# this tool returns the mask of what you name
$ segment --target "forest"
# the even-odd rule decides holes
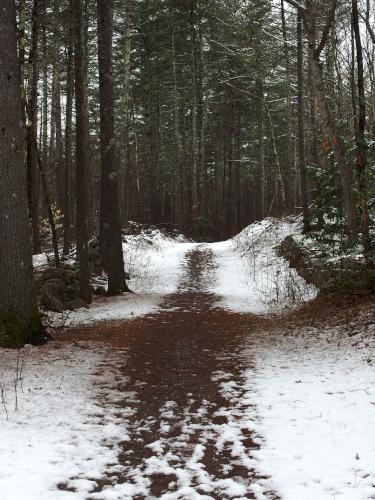
[[[373,379],[375,256],[375,3],[367,0],[0,0],[0,366],[0,420],[6,417],[4,447],[0,451],[0,500],[203,498],[207,499],[308,500],[373,498],[375,448],[367,449],[362,436],[368,431]],[[18,492],[14,473],[2,484],[1,469],[12,471],[9,449],[31,440],[38,425],[49,425],[63,417],[54,414],[56,404],[66,408],[57,391],[65,377],[67,397],[85,406],[88,391],[103,425],[118,429],[105,443],[93,420],[79,421],[80,408],[71,408],[72,423],[62,420],[61,443],[71,443],[74,424],[90,436],[89,459],[81,454],[74,470],[74,452],[68,452],[60,478],[53,467],[53,436],[47,434],[45,467],[53,482],[47,484],[18,457],[18,474],[31,480],[31,492]],[[338,447],[347,439],[343,434],[314,448],[313,428],[304,443],[295,438],[309,422],[309,407],[325,412],[324,394],[344,394],[346,408],[340,413],[337,399],[329,416],[314,430],[320,434],[339,427],[348,429],[347,460],[340,470],[330,470]],[[180,419],[188,430],[175,439],[196,447],[190,458],[174,449],[174,432],[161,430],[168,411]],[[26,423],[18,410],[22,397],[32,415],[37,404],[46,405],[50,421]],[[306,410],[284,408],[280,391],[296,392],[291,377],[299,384]],[[117,389],[129,404],[125,431],[115,415]],[[32,400],[41,366],[55,388]],[[299,427],[294,435],[283,419],[295,410]],[[291,480],[285,467],[289,460],[303,474]],[[311,450],[311,462],[304,456],[300,470],[296,456],[306,447]],[[24,366],[29,369],[29,396],[24,396]],[[84,472],[93,455],[98,476]],[[17,423],[31,432],[17,440]],[[349,397],[355,390],[367,393],[354,403]],[[320,392],[322,372],[331,392]],[[235,421],[253,421],[246,433]],[[288,439],[297,455],[287,458]],[[177,387],[164,392],[175,374]],[[282,356],[291,370],[283,376]],[[358,415],[365,415],[360,429],[355,428]],[[267,443],[277,441],[271,458]],[[300,366],[299,350],[309,353]],[[97,461],[104,448],[108,463]],[[285,442],[274,436],[284,428]],[[75,388],[75,376],[87,384]],[[307,373],[312,381],[311,391],[303,375]],[[327,358],[338,361],[333,372]],[[355,482],[344,479],[355,470]],[[167,453],[177,453],[177,466]],[[109,382],[114,373],[120,388]],[[233,352],[245,360],[238,365]],[[194,394],[198,408],[187,397]]]

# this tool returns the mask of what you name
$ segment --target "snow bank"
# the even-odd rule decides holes
[[[286,236],[301,233],[300,223],[286,220],[267,219],[261,222],[250,225],[232,239],[222,242],[207,244],[190,243],[182,238],[170,237],[156,230],[135,235],[127,235],[123,245],[125,268],[131,276],[129,286],[136,293],[114,298],[95,298],[89,308],[62,315],[55,314],[51,315],[54,323],[63,323],[67,326],[105,321],[129,319],[157,311],[167,294],[176,293],[184,271],[184,256],[191,250],[195,248],[212,252],[214,273],[212,267],[206,270],[207,276],[201,291],[211,292],[219,297],[217,305],[236,312],[262,314],[292,306],[316,297],[316,289],[305,282],[288,264],[284,259],[276,255],[275,248]],[[42,256],[34,256],[36,266],[43,262]]]
[[[128,284],[134,294],[126,293],[119,297],[104,297],[95,298],[89,308],[66,313],[62,316],[57,314],[50,315],[55,323],[62,322],[67,326],[71,326],[94,323],[102,321],[109,321],[131,319],[157,311],[167,294],[174,293],[177,289],[180,277],[183,270],[182,266],[183,256],[197,244],[188,242],[182,238],[172,238],[156,230],[148,234],[142,234],[134,236],[126,236],[126,240],[123,245],[125,269],[130,273],[131,279]]]
[[[275,247],[288,235],[301,233],[301,223],[285,220],[267,219],[261,222],[250,225],[231,240],[207,245],[214,253],[217,263],[216,281],[209,290],[221,297],[218,305],[236,312],[245,313],[262,314],[292,306],[310,300],[316,296],[316,289],[308,284],[298,275],[294,269],[290,269],[287,262],[282,258],[276,255]]]

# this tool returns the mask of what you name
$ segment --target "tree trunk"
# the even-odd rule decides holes
[[[303,226],[304,232],[310,231],[310,222],[308,204],[307,182],[305,158],[305,142],[304,119],[304,100],[303,77],[303,44],[302,21],[300,13],[298,13],[297,30],[297,42],[298,46],[297,61],[298,89],[298,141],[299,161],[299,165],[301,188],[301,199],[303,214]]]
[[[76,217],[77,251],[80,269],[79,281],[81,298],[89,302],[91,300],[90,285],[90,278],[88,256],[88,208],[89,162],[89,147],[87,97],[86,53],[85,48],[84,25],[84,17],[82,0],[71,0],[74,14],[75,24],[75,45],[74,55],[75,73],[75,93],[76,97],[75,101],[76,113]]]
[[[14,0],[3,0],[1,12],[0,47],[0,59],[1,63],[0,80],[0,226],[0,279],[0,346],[19,347],[41,331],[41,324],[33,292],[33,281],[32,256],[27,208],[26,172],[24,162],[25,144],[25,133],[22,121],[19,62],[17,52],[16,8]]]
[[[65,207],[64,200],[64,173],[65,167],[62,128],[61,92],[61,83],[60,85],[61,75],[60,48],[60,33],[58,25],[60,20],[60,15],[58,3],[54,2],[54,18],[55,26],[53,40],[53,78],[52,99],[53,105],[51,111],[55,129],[55,160],[54,169],[56,188],[56,207],[63,212]]]
[[[129,130],[130,98],[131,53],[131,42],[132,40],[131,33],[133,14],[133,4],[134,0],[127,0],[126,13],[126,18],[123,53],[124,57],[123,70],[123,120],[122,143],[122,151],[120,165],[120,197],[121,221],[126,225],[127,214],[126,205],[126,168],[129,157]]]
[[[277,186],[280,191],[281,205],[281,215],[285,214],[286,208],[287,210],[285,185],[284,183],[278,150],[276,141],[275,130],[269,106],[266,97],[263,96],[263,100],[269,123],[271,135],[274,158],[276,166]]]
[[[67,51],[67,68],[66,101],[66,112],[65,135],[65,156],[64,179],[64,214],[63,231],[64,235],[63,244],[63,252],[65,256],[69,253],[71,244],[71,182],[72,160],[72,121],[73,99],[74,85],[73,66],[74,62],[73,55],[74,34],[73,27],[70,20]]]
[[[112,295],[118,294],[126,289],[122,246],[120,213],[118,185],[118,173],[115,145],[114,122],[114,104],[112,58],[112,28],[113,6],[112,0],[97,0],[98,24],[98,45],[99,79],[100,121],[101,167],[101,198],[100,221],[100,245],[102,261],[108,274],[108,293]]]
[[[293,150],[292,145],[292,122],[293,124],[292,116],[292,112],[290,85],[290,66],[286,24],[284,0],[281,0],[281,16],[283,39],[286,67],[285,84],[287,88],[286,95],[287,104],[286,117],[286,132],[285,145],[286,143],[285,154],[284,181],[285,188],[286,206],[288,212],[292,211],[294,207],[293,197],[293,186],[292,177],[293,179],[291,164],[292,166],[292,154]]]
[[[183,176],[182,143],[180,129],[180,121],[179,112],[180,108],[179,103],[179,94],[177,82],[177,71],[176,58],[175,39],[174,26],[172,16],[172,3],[171,1],[170,12],[171,48],[172,52],[172,64],[173,86],[173,108],[174,128],[174,132],[176,144],[175,154],[176,168],[174,184],[175,208],[175,220],[181,229],[183,218]]]
[[[25,84],[25,24],[26,20],[27,12],[26,0],[19,0],[18,9],[18,53],[20,69],[20,76],[21,98],[21,110],[22,122],[26,125],[26,107]]]
[[[44,197],[48,220],[50,227],[52,239],[52,243],[54,254],[55,261],[55,265],[57,268],[60,267],[60,260],[58,246],[58,241],[55,221],[53,212],[52,205],[50,198],[44,166],[42,162],[36,141],[33,145],[37,157],[39,170],[41,178]]]
[[[371,259],[371,249],[368,218],[367,190],[366,173],[366,156],[367,152],[365,136],[366,122],[366,105],[364,79],[363,56],[362,49],[361,36],[359,24],[358,5],[357,0],[352,0],[352,22],[355,39],[357,62],[358,109],[358,115],[357,126],[355,131],[357,151],[356,152],[356,165],[358,181],[359,201],[361,230],[362,234],[362,240],[365,258],[369,262]],[[355,103],[355,94],[354,97],[353,103]],[[354,57],[353,59],[353,67],[354,65]]]
[[[40,7],[39,0],[34,0],[32,15],[32,38],[31,47],[29,55],[29,67],[28,71],[29,77],[28,86],[29,90],[28,94],[27,111],[28,118],[27,127],[27,164],[28,186],[29,208],[32,224],[33,248],[34,253],[41,253],[40,224],[40,179],[38,167],[38,163],[35,149],[33,145],[37,140],[38,96],[39,58],[39,23]]]
[[[192,214],[194,222],[197,215],[198,209],[198,153],[197,126],[197,109],[198,105],[197,98],[197,66],[196,43],[195,12],[195,0],[192,0],[190,8],[190,21],[191,43],[191,57],[192,79],[192,102],[191,106],[192,112]]]
[[[340,138],[336,135],[331,116],[322,86],[322,71],[319,63],[314,57],[312,60],[312,72],[314,87],[322,120],[324,130],[329,142],[333,149],[335,158],[339,169],[343,194],[349,237],[353,243],[356,238],[356,232],[357,228],[353,190],[353,183],[352,172],[345,158],[342,144]]]
[[[353,180],[352,171],[346,160],[342,143],[339,137],[337,136],[323,86],[323,79],[322,70],[320,62],[320,55],[326,43],[329,34],[329,30],[334,18],[334,9],[331,10],[331,14],[327,21],[321,40],[317,48],[316,46],[315,29],[311,29],[316,25],[316,7],[309,1],[308,6],[303,18],[308,38],[309,49],[310,55],[309,60],[313,86],[313,92],[316,97],[321,117],[324,132],[333,150],[336,161],[339,169],[344,201],[349,239],[353,243],[356,239],[357,228],[355,207],[353,191]],[[334,2],[332,7],[336,7],[336,2]]]

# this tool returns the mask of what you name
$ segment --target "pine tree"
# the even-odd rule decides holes
[[[108,274],[108,294],[115,295],[125,290],[125,279],[121,233],[121,225],[119,195],[119,177],[118,160],[116,153],[114,126],[114,105],[112,59],[112,31],[113,9],[111,0],[97,0],[98,24],[98,44],[99,78],[100,120],[101,166],[100,244],[101,254],[103,264]]]
[[[19,66],[17,50],[16,10],[14,0],[3,0],[1,9],[0,30],[0,60],[1,64],[0,79],[0,230],[0,242],[0,345],[20,346],[42,330],[34,296],[31,246],[27,205],[26,172],[24,161],[26,145],[26,136],[22,120]]]

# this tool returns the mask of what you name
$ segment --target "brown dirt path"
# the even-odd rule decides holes
[[[256,498],[251,491],[252,484],[263,480],[254,468],[253,452],[259,447],[260,440],[253,435],[249,425],[254,409],[249,402],[240,401],[245,393],[242,377],[243,370],[251,367],[251,360],[242,353],[248,333],[266,326],[268,320],[254,316],[234,314],[215,307],[217,296],[204,291],[205,285],[215,279],[215,262],[212,252],[198,248],[185,256],[185,271],[177,294],[168,296],[161,312],[120,324],[98,325],[68,332],[64,336],[65,340],[100,342],[110,347],[107,362],[116,365],[119,374],[113,382],[113,388],[125,395],[117,403],[120,408],[130,408],[127,424],[130,440],[122,442],[118,468],[102,480],[97,488],[95,498],[100,498],[100,492],[117,484],[129,483],[139,487],[139,477],[143,478],[144,492],[126,498],[144,499],[160,498],[165,494],[181,491],[181,485],[185,479],[197,494],[177,497],[189,499],[204,497],[220,500],[227,498]],[[243,494],[233,495],[228,484],[238,485]],[[232,440],[221,439],[228,430],[234,434]],[[128,398],[129,390],[135,391],[136,398]],[[199,457],[193,464],[191,459],[198,453]],[[269,491],[269,499],[278,497]]]

